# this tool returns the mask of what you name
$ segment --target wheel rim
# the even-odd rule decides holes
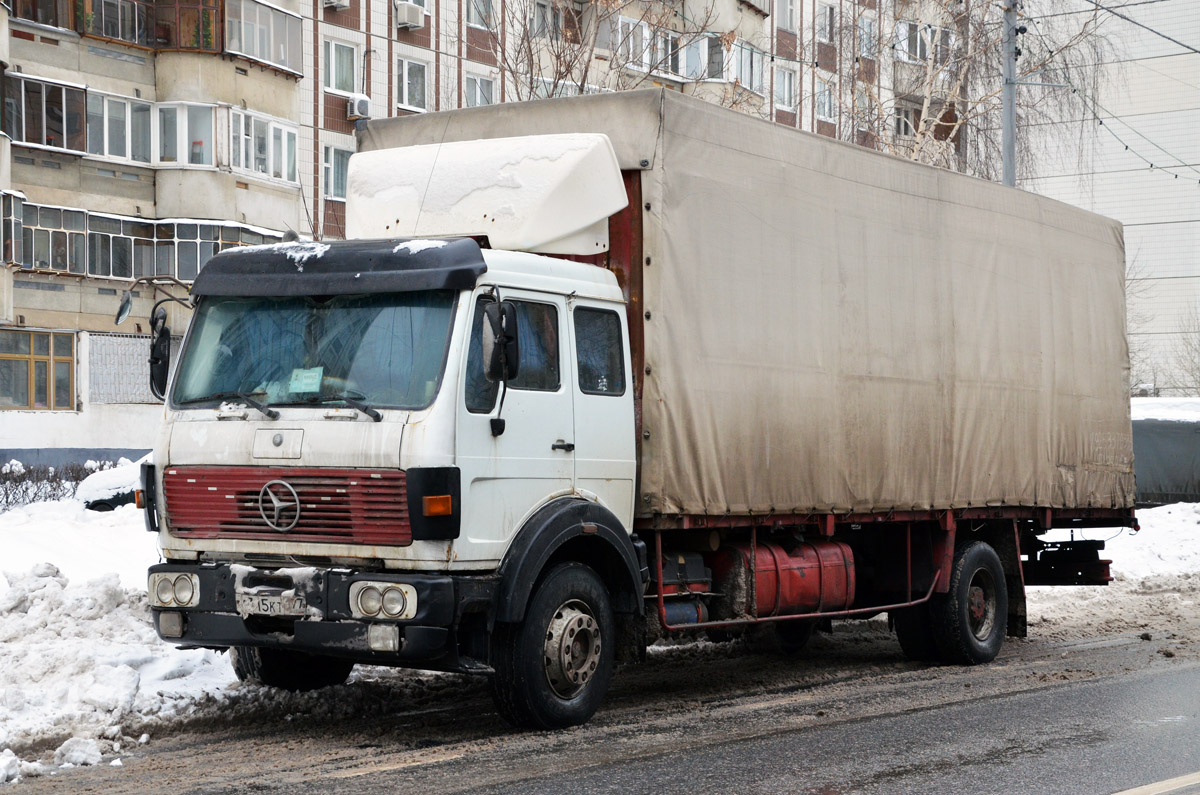
[[[571,698],[583,690],[594,675],[600,662],[602,643],[599,625],[588,606],[579,600],[570,600],[560,605],[547,627],[543,653],[546,676],[551,689],[561,698]]]
[[[976,639],[982,641],[988,640],[996,624],[996,583],[990,572],[985,569],[978,569],[972,577],[967,592],[967,613],[968,627]]]

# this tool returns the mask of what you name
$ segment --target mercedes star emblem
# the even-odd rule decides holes
[[[279,532],[287,532],[296,526],[300,517],[300,499],[295,489],[283,480],[272,480],[264,485],[259,492],[258,505],[260,514],[268,526]]]

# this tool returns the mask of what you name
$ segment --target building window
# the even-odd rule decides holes
[[[15,142],[82,152],[86,144],[85,117],[85,90],[17,76],[10,72],[5,78],[4,132]]]
[[[816,115],[818,119],[829,121],[833,121],[835,117],[833,91],[830,83],[822,79],[818,78],[816,81]]]
[[[781,69],[776,72],[775,97],[775,103],[778,108],[791,111],[795,111],[795,82],[796,76],[795,72],[785,69]]]
[[[552,0],[536,0],[532,9],[532,17],[529,24],[529,29],[534,37],[548,37],[556,40],[561,38],[563,17],[561,8]]]
[[[120,40],[147,47],[154,47],[155,4],[149,0],[86,0],[81,6],[85,15],[86,33],[97,36]]]
[[[293,183],[297,182],[296,151],[298,133],[296,128],[271,119],[233,109],[231,113],[231,165],[234,170],[261,175]]]
[[[87,131],[87,153],[104,158],[159,165],[180,163],[180,152],[186,152],[186,165],[213,166],[213,135],[214,115],[212,106],[192,105],[155,105],[140,101],[88,92],[86,105]]]
[[[684,76],[690,80],[723,79],[725,72],[725,58],[726,52],[718,35],[707,35],[691,41],[684,49]]]
[[[929,56],[932,46],[935,63],[941,65],[948,63],[955,46],[955,36],[951,30],[922,24],[912,21],[899,21],[896,30],[896,53],[900,60],[916,63],[925,61]]]
[[[473,76],[467,76],[465,83],[466,107],[489,105],[493,103],[493,81],[489,78]]]
[[[226,22],[225,51],[272,64],[296,73],[301,73],[303,65],[303,55],[301,39],[301,18],[297,15],[251,0],[226,0]]]
[[[483,28],[491,28],[492,8],[491,0],[466,0],[467,10],[467,24],[474,27]]]
[[[0,409],[74,410],[74,334],[0,328]]]
[[[818,41],[829,43],[834,42],[834,38],[837,30],[836,25],[836,9],[834,5],[826,3],[820,3],[817,9],[816,20],[817,27],[816,34]]]
[[[158,0],[156,6],[155,45],[160,49],[200,50],[219,53],[218,29],[219,11],[217,0]]]
[[[2,220],[0,220],[0,231],[2,231],[3,249],[3,264],[23,263],[23,199],[18,195],[11,194],[6,192],[3,196],[2,207]]]
[[[88,153],[105,157],[147,163],[152,163],[152,147],[151,143],[153,115],[151,103],[105,96],[101,94],[89,93],[87,99],[87,123]]]
[[[325,196],[329,198],[346,199],[348,169],[349,161],[353,151],[326,145],[324,149],[324,176]]]
[[[27,269],[50,270],[83,275],[86,271],[86,220],[84,211],[38,206],[24,202],[22,213],[22,266]]]
[[[877,42],[875,30],[875,19],[864,16],[859,18],[859,53],[860,57],[869,58],[873,58],[877,57]]]
[[[50,26],[65,28],[71,28],[70,5],[67,0],[17,0],[12,5],[14,17]]]
[[[779,13],[780,13],[779,28],[790,31],[796,31],[796,23],[795,0],[780,0]]]
[[[734,46],[734,66],[736,78],[741,86],[762,95],[765,91],[765,81],[764,76],[765,56],[763,52],[738,41]]]
[[[621,66],[647,71],[652,67],[652,34],[648,24],[634,19],[620,18],[618,28],[618,45],[617,49],[621,57]]]
[[[915,136],[920,128],[920,109],[913,107],[906,107],[900,106],[895,109],[894,116],[894,131],[896,136],[900,138],[909,138]]]
[[[282,235],[267,235],[233,224],[134,218],[86,212],[82,210],[34,205],[11,196],[4,196],[4,230],[6,235],[15,234],[14,246],[18,262],[26,269],[59,271],[105,278],[127,279],[151,275],[166,275],[191,281],[207,261],[222,248],[279,241]]]
[[[397,104],[402,107],[415,110],[427,110],[426,93],[426,85],[427,65],[421,62],[402,59],[398,59],[397,66]]]
[[[673,75],[681,75],[681,49],[680,45],[681,37],[676,33],[668,31],[659,31],[655,37],[655,50],[653,56],[653,70]]]
[[[220,250],[220,227],[213,224],[187,223],[174,223],[177,244],[176,261],[177,278],[186,281],[193,280],[208,260]]]
[[[324,58],[325,62],[324,79],[324,87],[329,90],[346,93],[352,93],[355,89],[356,48],[352,46],[327,40],[324,43]]]

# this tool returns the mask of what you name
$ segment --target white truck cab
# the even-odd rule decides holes
[[[325,243],[295,242],[225,251],[209,261],[190,289],[195,311],[169,385],[157,385],[166,397],[166,416],[152,466],[144,472],[150,528],[158,532],[165,562],[150,570],[150,592],[156,627],[164,638],[183,645],[230,649],[238,676],[298,690],[344,681],[355,661],[495,674],[502,712],[518,723],[553,727],[587,720],[602,696],[615,651],[614,613],[638,620],[647,573],[644,547],[632,535],[636,473],[633,383],[624,296],[613,274],[602,268],[527,252],[484,249],[474,236],[382,237]],[[604,136],[566,136],[563,157],[612,158]],[[547,666],[530,688],[523,665]],[[564,242],[560,219],[549,233],[568,249],[582,241]]]

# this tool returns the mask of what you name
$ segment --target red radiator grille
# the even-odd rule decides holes
[[[412,540],[408,509],[405,472],[392,470],[336,469],[260,467],[169,467],[164,474],[164,499],[173,535],[188,538],[229,538],[276,541],[302,541],[386,545],[409,545]],[[270,527],[260,512],[260,492],[270,481],[282,481],[293,488],[300,501],[299,517],[294,527],[283,532]],[[266,497],[267,515],[274,518],[270,499]],[[287,496],[287,490],[277,486],[273,489]],[[290,514],[283,512],[284,524],[290,521]]]

